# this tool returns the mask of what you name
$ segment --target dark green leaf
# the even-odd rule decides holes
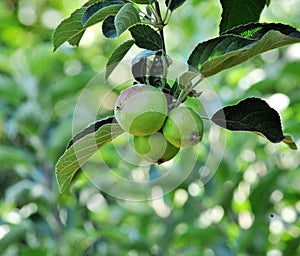
[[[109,16],[105,18],[102,25],[102,32],[105,37],[110,38],[116,38],[118,36],[117,33],[115,25],[115,16]]]
[[[257,22],[263,9],[267,2],[267,0],[250,0],[252,1],[246,0],[220,0],[223,9],[222,13],[222,17],[220,25],[220,33],[221,33],[233,27],[252,22]]]
[[[181,91],[179,81],[178,83],[178,78],[173,84],[170,91],[170,95],[171,95],[176,98],[178,98],[180,94]]]
[[[83,6],[87,7],[95,3],[101,1],[99,0],[90,0],[86,2]]]
[[[135,43],[138,47],[154,51],[162,49],[162,40],[158,33],[149,26],[139,24],[132,27],[129,29],[132,36],[135,40]]]
[[[187,87],[193,80],[194,79],[198,76],[200,76],[200,74],[195,72],[188,71],[184,73],[179,77],[178,81],[181,88],[187,88]]]
[[[123,58],[135,42],[134,40],[128,40],[115,49],[106,65],[106,80],[118,64]]]
[[[300,32],[290,26],[281,24],[262,24],[256,23],[238,27],[228,31],[225,34],[218,37],[199,44],[197,46],[189,57],[188,63],[192,69],[200,70],[201,74],[207,77],[215,74],[223,70],[234,66],[246,61],[251,58],[259,54],[278,47],[295,43],[300,41]]]
[[[249,199],[250,202],[255,216],[258,215],[264,214],[272,204],[269,200],[270,196],[277,186],[278,178],[282,175],[282,171],[279,169],[275,168],[275,170],[262,177],[261,177],[260,181],[250,194]],[[259,203],[261,202],[266,202],[264,203]]]
[[[290,239],[286,242],[286,245],[284,250],[283,251],[283,255],[294,255],[298,254],[300,246],[300,238],[298,235],[297,237]]]
[[[84,33],[84,29],[81,22],[82,16],[86,9],[86,7],[82,7],[82,8],[76,10],[72,13],[70,17],[64,20],[59,24],[54,33],[53,36],[54,51],[65,42],[69,41],[71,45],[73,45],[77,46]]]
[[[229,34],[231,34],[254,40],[259,40],[268,32],[273,30],[281,33],[284,35],[294,38],[299,38],[300,36],[300,32],[294,28],[288,25],[277,23],[250,23],[250,24],[238,26],[228,30],[223,33],[222,35]]]
[[[172,11],[181,6],[186,0],[170,0],[166,0],[165,3],[167,7],[170,7],[168,8]],[[171,1],[171,3],[169,2]]]
[[[53,35],[53,39],[54,51],[65,42],[69,42],[72,46],[78,46],[79,43],[86,29],[87,28],[103,20],[109,15],[116,15],[123,5],[122,1],[115,1],[110,1],[110,3],[115,3],[108,6],[101,8],[97,11],[93,8],[94,13],[90,10],[88,13],[87,11],[95,5],[80,8],[73,12],[70,17],[62,21],[58,26],[55,31]],[[114,4],[118,2],[120,4]]]
[[[139,4],[149,4],[154,1],[152,0],[153,1],[149,0],[132,0],[132,2]]]
[[[276,110],[270,107],[264,100],[257,98],[248,98],[237,103],[239,104],[224,107],[216,112],[211,119],[215,123],[220,126],[229,130],[236,131],[248,131],[260,134],[267,138],[270,141],[274,143],[278,143],[282,141],[287,137],[283,135],[280,117]]]
[[[82,17],[82,24],[86,27],[90,26],[102,21],[103,20],[108,16],[111,15],[116,15],[121,8],[124,4],[125,3],[120,3],[118,4],[116,3],[102,8],[97,10],[95,9],[94,8],[93,12],[88,8],[84,13]],[[117,2],[119,1],[115,1],[113,2]]]
[[[129,3],[125,5],[120,9],[115,18],[115,25],[117,33],[118,36],[128,29],[131,26],[140,22],[139,14],[137,10],[135,9],[131,3]]]
[[[73,137],[69,143],[67,147],[68,150],[74,143],[75,143],[79,140],[86,136],[87,135],[91,134],[95,132],[100,128],[106,124],[110,124],[113,123],[114,119],[114,117],[108,117],[97,121],[96,122],[91,124],[81,131],[79,132],[75,135]]]
[[[85,31],[86,30],[84,30],[80,32],[69,39],[68,38],[68,43],[73,46],[78,46],[83,35]]]
[[[109,118],[102,120],[98,121],[92,124],[76,135],[74,137],[67,147],[67,149],[57,162],[56,167],[56,176],[60,193],[63,192],[65,188],[69,185],[72,179],[75,174],[81,167],[97,150],[105,145],[116,137],[124,132],[118,124],[113,122],[114,118]]]
[[[222,70],[228,68],[227,65],[225,66],[227,59],[234,61],[235,60],[231,55],[235,56],[234,53],[240,49],[240,51],[246,50],[246,47],[256,42],[250,39],[248,39],[233,35],[225,35],[201,43],[197,45],[197,46],[189,57],[188,62],[190,68],[194,68],[195,70],[199,69],[204,76],[209,76],[217,73]],[[211,61],[216,61],[220,59],[220,66],[215,66],[209,65]],[[229,57],[226,56],[230,53],[232,53]],[[231,65],[234,66],[235,64]]]

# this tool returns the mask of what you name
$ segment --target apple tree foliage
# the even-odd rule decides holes
[[[102,26],[102,33],[105,38],[113,39],[128,31],[132,38],[120,44],[115,50],[107,61],[106,77],[110,76],[114,69],[134,44],[141,49],[141,53],[136,57],[132,67],[132,74],[137,83],[141,83],[160,88],[164,92],[172,95],[179,103],[185,101],[189,97],[197,97],[198,93],[194,91],[192,79],[198,76],[201,81],[222,71],[237,66],[253,57],[275,48],[300,42],[300,32],[288,24],[272,23],[260,23],[259,21],[262,10],[270,4],[270,0],[239,1],[221,0],[222,12],[218,36],[198,43],[193,49],[187,49],[190,53],[186,61],[189,66],[188,70],[183,70],[177,80],[171,84],[166,80],[166,73],[171,62],[172,56],[168,56],[165,38],[165,27],[176,18],[176,9],[185,7],[190,2],[183,0],[168,0],[164,1],[152,0],[90,0],[60,23],[54,32],[53,39],[54,51],[66,42],[74,46],[78,46],[87,28],[96,25]],[[297,149],[296,145],[291,136],[283,134],[280,116],[277,111],[270,107],[264,100],[254,97],[242,99],[235,105],[226,106],[218,111],[209,119],[215,124],[228,130],[235,131],[248,131],[261,135],[273,143],[285,142],[291,149]],[[69,185],[73,177],[83,163],[101,147],[105,145],[124,131],[114,121],[113,117],[108,117],[92,124],[74,136],[64,153],[58,161],[56,167],[56,175],[61,193]],[[89,147],[89,141],[92,136],[96,138],[97,147]],[[82,149],[79,156],[74,147],[75,144]]]

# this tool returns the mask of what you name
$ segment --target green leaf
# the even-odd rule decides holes
[[[7,145],[0,145],[0,167],[12,167],[18,165],[28,165],[30,164],[30,160],[28,156],[21,150],[15,147]]]
[[[62,21],[58,26],[54,32],[53,37],[53,39],[54,51],[65,42],[68,41],[72,45],[73,45],[77,46],[84,33],[84,29],[81,22],[82,16],[86,9],[86,7],[82,7],[82,8],[76,10],[72,13],[70,17]]]
[[[124,2],[115,0],[117,1],[102,2],[98,2],[91,6],[87,8],[82,17],[82,24],[85,28],[86,27],[93,25],[104,20],[107,16],[112,15],[116,15],[121,8],[124,4]]]
[[[278,180],[283,173],[279,168],[273,168],[275,169],[270,172],[269,172],[264,176],[260,178],[260,180],[251,192],[249,196],[249,200],[251,204],[251,209],[253,210],[253,214],[256,216],[260,216],[265,214],[268,210],[268,209],[273,208],[273,206],[269,199],[272,193],[278,186]],[[261,202],[265,202],[266,203],[261,203]]]
[[[117,33],[115,25],[115,16],[109,16],[105,18],[102,25],[102,32],[105,37],[110,38],[116,38],[118,36]]]
[[[167,0],[165,2],[165,4],[168,8],[169,7],[170,10],[173,11],[177,8],[181,6],[186,0]],[[171,3],[169,2],[171,1]],[[170,3],[170,7],[169,5]]]
[[[131,1],[137,4],[150,4],[150,3],[155,1],[151,0],[153,1],[149,0],[133,0]]]
[[[188,63],[192,69],[200,70],[200,73],[206,77],[213,75],[225,69],[227,69],[244,62],[253,57],[266,51],[286,45],[300,42],[300,32],[294,28],[287,25],[279,24],[265,24],[253,23],[255,24],[244,25],[225,32],[225,34],[213,39],[198,44],[189,57]]]
[[[170,95],[174,96],[172,97],[178,98],[180,94],[181,90],[180,87],[181,87],[178,81],[180,79],[176,79],[176,80],[173,84],[170,91]]]
[[[149,26],[140,24],[139,24],[130,28],[129,30],[132,36],[135,40],[135,43],[138,47],[154,51],[162,49],[162,44],[163,46],[162,40],[158,33]]]
[[[277,31],[283,34],[284,35],[291,37],[298,38],[300,37],[300,32],[296,29],[288,25],[277,23],[252,23],[248,24],[235,27],[224,32],[222,35],[229,34],[240,36],[244,38],[250,38],[248,39],[258,40],[262,38],[265,34],[272,30]]]
[[[106,124],[110,124],[114,121],[114,117],[109,117],[102,119],[90,124],[84,129],[76,134],[70,141],[67,147],[68,150],[74,143],[75,143],[79,140],[86,136],[87,135],[94,133],[96,131],[104,125]]]
[[[106,80],[118,64],[123,58],[135,42],[134,40],[128,40],[115,49],[107,63],[106,68]]]
[[[133,25],[139,23],[140,21],[140,19],[138,11],[135,9],[131,3],[127,3],[129,4],[126,4],[120,9],[115,18],[115,25],[118,37],[121,34]]]
[[[102,120],[97,121],[86,128],[73,137],[66,150],[62,156],[61,156],[56,165],[56,176],[58,184],[59,191],[63,192],[68,185],[70,184],[72,179],[75,174],[88,159],[99,149],[105,145],[116,137],[124,132],[118,124],[113,122],[114,118],[110,117]]]
[[[246,0],[220,0],[223,9],[222,13],[222,17],[220,25],[220,33],[221,33],[233,27],[252,22],[256,22],[259,21],[260,15],[265,5],[269,2],[266,0],[250,0],[252,1]]]
[[[102,32],[105,37],[110,38],[116,38],[130,27],[135,24],[140,22],[139,14],[136,10],[131,3],[129,3],[123,6],[122,6],[116,16],[112,16],[112,15],[105,18],[102,25]]]
[[[179,84],[182,88],[186,88],[193,80],[194,79],[198,76],[199,76],[199,73],[191,72],[192,71],[188,71],[184,73],[183,73],[179,78],[178,80]]]
[[[290,149],[294,150],[297,150],[297,146],[295,142],[293,140],[291,136],[285,136],[285,139],[284,137],[283,142],[287,144],[290,148]]]
[[[101,2],[102,9],[99,5],[99,2],[93,5],[89,6],[84,6],[79,9],[75,10],[71,15],[71,16],[61,22],[57,27],[53,35],[53,39],[54,51],[64,43],[68,41],[72,46],[78,46],[79,43],[86,29],[87,28],[103,20],[109,15],[116,15],[121,8],[125,4],[121,1],[115,0],[113,1],[109,1],[104,4],[104,2]],[[97,12],[95,7],[99,7]]]
[[[99,2],[99,0],[90,0],[86,2],[83,6],[87,6],[86,7],[91,5],[97,2]]]
[[[282,130],[280,117],[277,111],[270,107],[264,100],[257,98],[248,98],[239,102],[238,104],[224,107],[216,112],[211,119],[214,123],[226,129],[233,131],[248,131],[253,132],[257,134],[262,135],[270,141],[274,143],[279,143],[287,138],[291,139],[291,137],[284,136]]]
[[[21,222],[17,225],[12,225],[9,227],[9,231],[5,236],[0,239],[0,252],[3,253],[2,255],[7,251],[6,249],[12,245],[21,243],[22,239],[26,236],[27,232],[28,232],[32,231],[33,227],[31,222],[27,220]]]

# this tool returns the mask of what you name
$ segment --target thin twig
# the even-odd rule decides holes
[[[165,44],[164,33],[163,28],[164,26],[162,17],[160,9],[159,2],[156,0],[155,3],[155,9],[158,16],[158,23],[162,25],[163,25],[163,27],[159,30],[160,36],[162,40],[162,49],[166,54],[166,48]]]

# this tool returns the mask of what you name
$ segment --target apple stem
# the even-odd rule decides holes
[[[210,121],[211,119],[208,117],[204,116],[201,116],[200,115],[201,119]]]

